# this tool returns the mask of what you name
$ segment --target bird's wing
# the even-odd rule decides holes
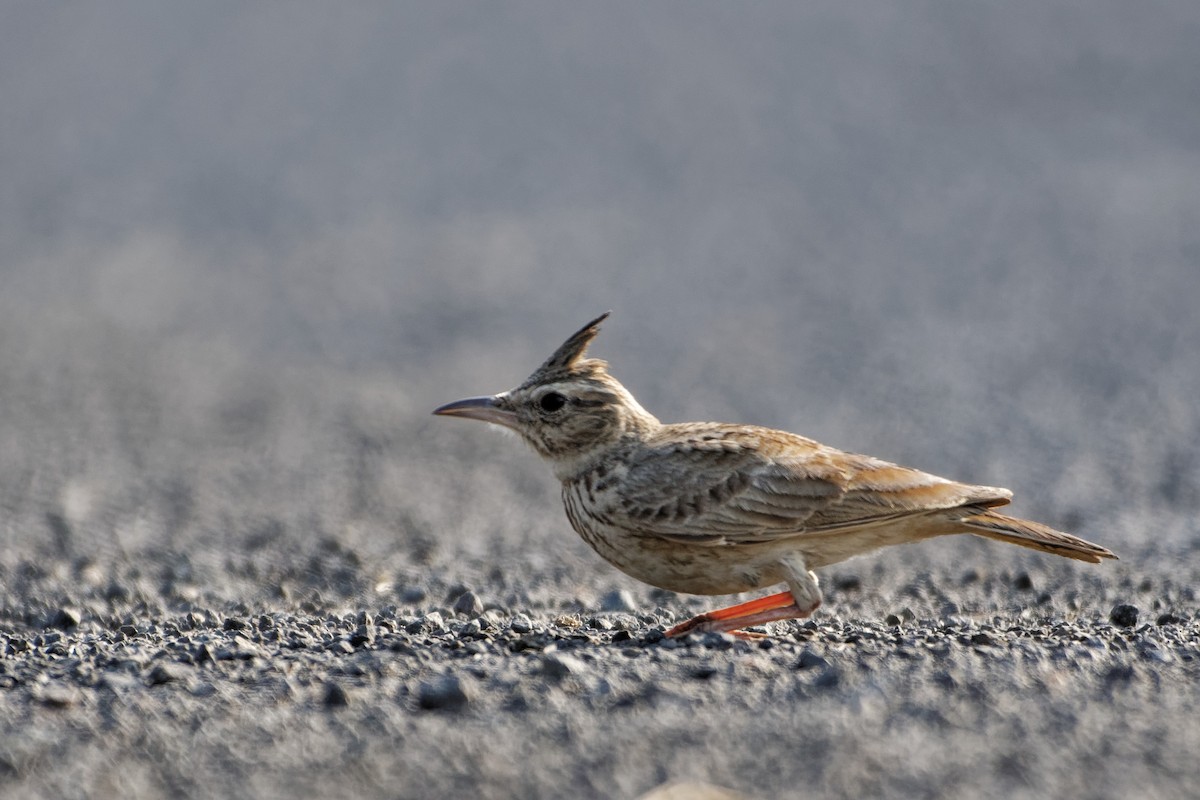
[[[963,484],[873,458],[840,451],[794,435],[762,428],[706,424],[668,427],[628,465],[628,471],[604,512],[609,519],[631,530],[674,540],[713,545],[749,543],[882,523],[896,518],[967,505],[993,506],[1006,504],[1012,494],[1004,489]]]

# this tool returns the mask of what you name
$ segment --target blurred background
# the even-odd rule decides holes
[[[0,560],[11,578],[25,565],[65,559],[83,579],[105,580],[105,565],[152,561],[170,591],[233,600],[309,591],[314,563],[347,562],[315,591],[420,599],[430,572],[479,583],[505,558],[578,581],[627,586],[569,531],[551,475],[528,450],[474,425],[429,417],[436,404],[515,386],[571,332],[603,310],[615,311],[592,350],[663,421],[710,419],[771,425],[959,479],[1014,489],[1017,510],[1144,559],[1195,547],[1200,477],[1200,13],[1193,2],[811,3],[689,3],[51,4],[7,3],[0,43]],[[519,587],[515,602],[551,601],[560,586]]]

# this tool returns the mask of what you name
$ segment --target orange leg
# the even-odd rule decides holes
[[[704,613],[678,624],[665,632],[666,637],[675,638],[691,633],[718,632],[730,632],[742,638],[760,638],[760,636],[741,631],[744,627],[782,620],[808,617],[820,604],[819,600],[810,608],[800,609],[790,591],[785,591],[733,606]]]

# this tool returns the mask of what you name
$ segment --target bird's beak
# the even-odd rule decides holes
[[[442,406],[434,410],[433,414],[473,419],[496,424],[514,429],[518,428],[516,414],[500,407],[499,402],[503,395],[468,398],[453,402]]]

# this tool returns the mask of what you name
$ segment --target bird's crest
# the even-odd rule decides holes
[[[585,358],[587,348],[598,333],[602,322],[610,315],[610,311],[604,313],[586,325],[566,340],[533,374],[525,383],[529,384],[546,381],[546,379],[600,373],[606,372],[607,364],[604,360]]]

